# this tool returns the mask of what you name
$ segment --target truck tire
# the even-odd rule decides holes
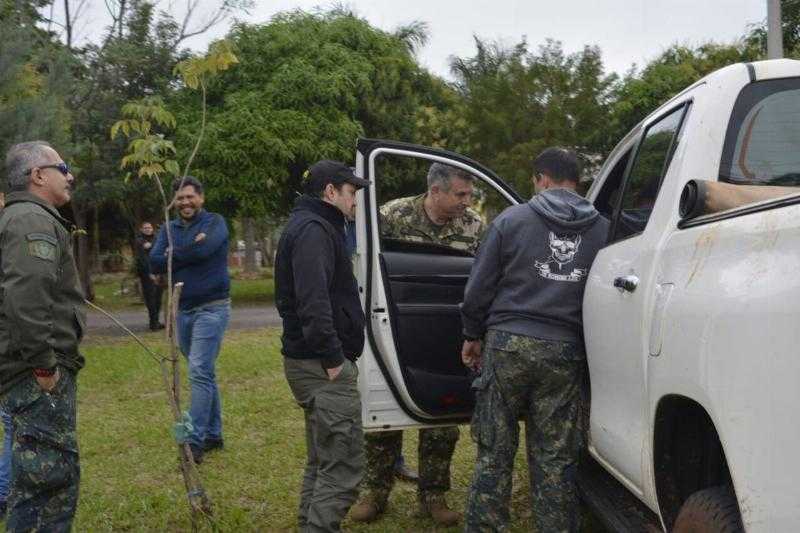
[[[735,495],[731,488],[726,486],[719,486],[706,489],[693,493],[684,503],[681,507],[673,529],[673,533],[745,533]]]

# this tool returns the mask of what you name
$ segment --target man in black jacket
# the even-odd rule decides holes
[[[349,167],[339,162],[324,160],[313,165],[304,175],[304,195],[298,198],[278,245],[275,269],[277,307],[283,322],[282,349],[286,377],[294,396],[305,412],[307,462],[302,485],[298,519],[301,532],[338,531],[342,520],[357,497],[359,484],[364,474],[364,457],[360,399],[357,387],[358,372],[355,361],[363,350],[365,318],[345,241],[345,220],[355,218],[355,191],[370,182],[356,177]]]
[[[153,225],[146,221],[141,224],[135,243],[135,259],[136,271],[139,278],[143,297],[149,316],[149,327],[152,331],[163,329],[164,325],[159,322],[159,318],[161,306],[163,289],[157,275],[150,273],[149,254],[153,246],[155,237]]]

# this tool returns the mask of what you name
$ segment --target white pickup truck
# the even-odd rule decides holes
[[[589,454],[581,472],[581,493],[612,530],[625,531],[791,532],[800,530],[800,401],[800,61],[778,60],[728,66],[692,85],[647,117],[620,142],[603,165],[587,196],[611,222],[611,231],[590,272],[584,299],[584,327],[591,387]],[[473,259],[470,254],[443,246],[381,236],[380,206],[393,198],[424,193],[426,168],[435,161],[469,170],[476,179],[476,209],[488,222],[505,206],[524,201],[488,168],[458,154],[397,142],[363,139],[358,142],[357,172],[375,185],[358,194],[356,271],[367,314],[367,346],[360,362],[364,425],[369,431],[460,423],[469,419],[473,404],[469,372],[460,365],[460,318],[458,308]]]

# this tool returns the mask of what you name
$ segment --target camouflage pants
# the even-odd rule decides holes
[[[304,533],[339,531],[341,522],[358,496],[358,487],[364,475],[364,449],[360,397],[357,387],[358,369],[355,363],[346,359],[340,373],[334,380],[330,380],[319,359],[298,359],[284,358],[285,375],[295,398],[304,411],[306,436],[307,460],[302,483],[298,516],[299,530]]]
[[[9,513],[6,524],[7,531],[20,532],[34,531],[63,532],[70,531],[78,500],[80,472],[76,432],[76,375],[62,366],[60,379],[52,393],[45,393],[32,375],[24,379],[7,392],[0,402],[1,408],[13,418],[14,440],[12,450],[12,475],[11,490],[8,502]]]
[[[579,504],[575,482],[581,440],[579,422],[581,387],[585,365],[583,346],[575,343],[548,341],[491,330],[487,334],[483,355],[482,372],[473,385],[477,390],[477,402],[472,425],[472,435],[478,449],[477,463],[468,498],[466,517],[466,532],[504,531],[508,528],[513,464],[519,437],[518,418],[525,416],[527,454],[534,529],[540,533],[578,532]]]
[[[444,493],[450,489],[450,465],[459,435],[458,426],[423,429],[419,431],[418,455],[419,459],[419,474],[418,495],[421,500],[431,494]],[[379,506],[385,506],[394,483],[394,466],[402,451],[402,431],[385,431],[366,434],[367,469],[364,485]]]

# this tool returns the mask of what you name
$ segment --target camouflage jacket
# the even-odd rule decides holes
[[[70,223],[61,217],[55,208],[28,192],[12,192],[7,197],[6,205],[0,212],[0,390],[5,392],[34,368],[51,368],[58,364],[76,371],[84,365],[84,359],[78,349],[85,323],[85,302],[71,248]]]
[[[475,210],[468,208],[462,216],[449,220],[445,225],[437,225],[431,221],[424,208],[425,193],[417,196],[396,199],[388,202],[381,207],[381,235],[384,237],[416,242],[427,242],[445,245],[457,249],[469,251],[475,253],[485,229],[485,224],[482,218]]]

